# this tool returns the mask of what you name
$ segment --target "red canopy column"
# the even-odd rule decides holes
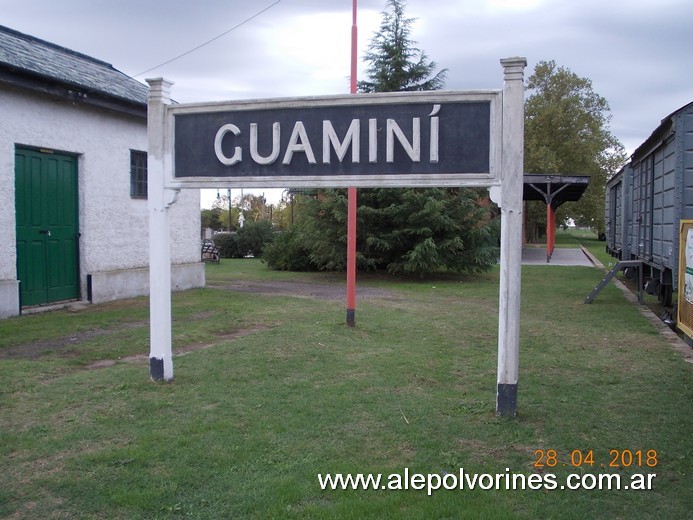
[[[548,203],[547,206],[547,214],[546,235],[547,239],[546,242],[547,262],[550,262],[555,246],[555,229],[556,223],[555,219],[556,215],[555,209],[553,208],[552,204]]]

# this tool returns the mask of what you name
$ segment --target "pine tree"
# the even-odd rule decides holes
[[[492,211],[484,203],[487,195],[480,190],[462,189],[361,189],[358,193],[357,228],[357,265],[359,270],[385,269],[394,274],[421,275],[437,272],[484,271],[495,263],[498,256],[497,242],[498,228],[492,220]],[[405,2],[401,0],[388,0],[379,32],[374,35],[365,60],[369,63],[368,74],[370,79],[359,83],[360,92],[422,91],[438,89],[444,86],[445,70],[436,71],[437,65],[416,47],[410,36],[413,19],[406,18],[404,12]],[[308,203],[305,221],[305,236],[309,237],[311,263],[321,269],[340,270],[346,267],[346,239],[347,199],[345,190],[322,190],[318,197]]]
[[[437,64],[429,59],[423,51],[415,47],[416,42],[410,39],[411,27],[415,19],[405,17],[404,10],[406,2],[402,0],[388,0],[386,9],[383,13],[379,32],[372,39],[364,59],[369,65],[367,71],[370,81],[358,81],[359,91],[363,93],[382,92],[437,90],[443,88],[447,71],[446,69],[436,72]]]
[[[359,229],[361,261],[370,267],[369,261],[396,274],[421,274],[444,271],[470,271],[485,270],[496,261],[498,253],[496,245],[497,228],[491,222],[489,209],[480,203],[486,197],[479,189],[398,189],[360,190],[359,224],[365,229]],[[416,42],[411,39],[411,29],[415,19],[405,17],[406,2],[402,0],[388,0],[382,19],[379,32],[374,35],[365,58],[369,80],[359,82],[360,92],[425,91],[444,88],[447,69],[438,70],[437,64],[429,59],[425,52],[416,47]]]

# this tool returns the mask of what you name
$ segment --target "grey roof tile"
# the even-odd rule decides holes
[[[110,64],[71,50],[19,32],[0,25],[0,67],[10,68],[68,86],[73,86],[83,91],[90,92],[136,104],[147,104],[148,86],[117,70]]]

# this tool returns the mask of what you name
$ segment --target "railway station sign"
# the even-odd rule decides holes
[[[488,186],[500,183],[499,150],[501,124],[500,91],[462,92],[421,92],[319,97],[171,106],[169,110],[173,147],[173,174],[168,186],[188,186],[216,188],[223,186],[254,187],[362,187],[461,186],[465,185]]]
[[[173,379],[171,308],[171,225],[168,210],[176,201],[181,188],[211,188],[431,187],[464,186],[490,187],[490,198],[500,206],[501,218],[496,412],[504,417],[516,415],[519,364],[524,112],[524,69],[527,63],[523,56],[501,59],[504,75],[503,89],[485,91],[392,93],[177,105],[170,99],[171,82],[161,78],[147,80],[150,86],[148,109],[148,178],[150,314],[150,376],[157,381]]]

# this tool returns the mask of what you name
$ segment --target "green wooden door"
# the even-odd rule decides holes
[[[17,148],[15,152],[15,190],[17,253],[17,272],[21,285],[22,305],[27,306],[79,298],[78,253],[78,235],[77,176],[76,157]]]

